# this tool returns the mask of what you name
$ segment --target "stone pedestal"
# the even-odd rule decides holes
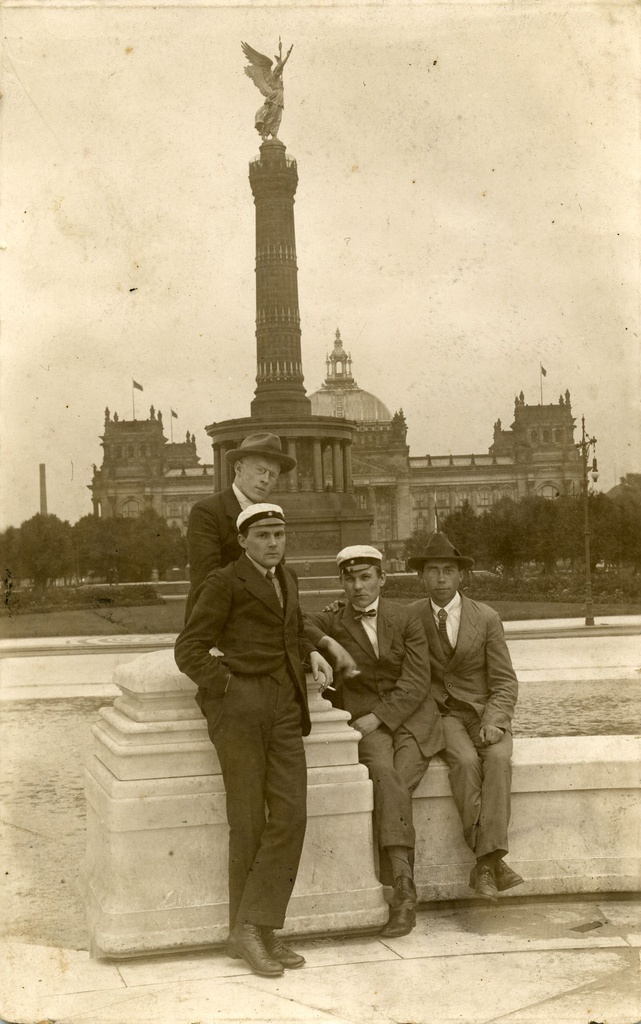
[[[122,957],[223,943],[227,934],[227,866],[228,832],[222,776],[204,719],[194,701],[195,685],[175,667],[172,649],[146,654],[117,669],[113,680],[122,692],[111,707],[101,709],[101,720],[94,728],[94,753],[86,770],[87,852],[80,882],[86,903],[92,956]],[[379,928],[387,918],[387,906],[375,875],[371,818],[372,788],[365,768],[357,762],[358,734],[347,725],[347,713],[334,709],[319,693],[310,678],[309,694],[313,733],[305,740],[308,769],[308,827],[297,883],[289,906],[286,931],[294,935]]]

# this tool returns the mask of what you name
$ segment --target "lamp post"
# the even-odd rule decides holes
[[[591,626],[595,625],[593,611],[590,554],[589,497],[589,475],[595,484],[599,475],[595,450],[597,440],[595,436],[590,437],[586,434],[585,423],[585,417],[582,415],[582,434],[581,441],[574,445],[580,453],[582,464],[582,480],[584,504],[584,528],[586,589],[585,604],[585,626]],[[592,450],[592,463],[589,472],[588,467],[590,450]]]

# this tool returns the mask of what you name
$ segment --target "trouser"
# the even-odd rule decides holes
[[[223,698],[203,698],[202,708],[208,722],[209,735],[216,748],[225,785],[227,815],[229,826],[229,916],[231,929],[236,922],[282,928],[288,904],[296,878],[306,827],[307,772],[301,729],[301,709],[292,680],[279,683],[270,677],[232,676]]]
[[[423,755],[414,736],[402,725],[394,731],[383,724],[359,741],[359,759],[367,768],[373,784],[374,796],[374,830],[379,850],[381,881],[389,883],[389,864],[384,852],[386,846],[404,846],[413,851],[415,843],[415,832],[413,824],[412,794],[428,768],[430,758]]]
[[[510,817],[512,734],[507,730],[497,743],[484,747],[480,745],[479,736],[481,721],[476,710],[454,707],[443,719],[446,748],[441,754],[448,766],[451,789],[463,826],[465,841],[477,858],[493,852],[503,855],[508,851],[507,831]]]

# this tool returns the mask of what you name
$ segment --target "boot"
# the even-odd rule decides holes
[[[417,895],[415,885],[411,878],[401,875],[395,882],[390,908],[390,915],[388,921],[380,933],[383,937],[395,937],[407,934],[412,930],[416,922]]]
[[[268,954],[271,959],[281,964],[284,968],[291,969],[302,967],[306,962],[304,957],[298,954],[284,943],[275,933],[274,929],[267,927],[263,927],[262,932],[264,944]]]
[[[500,859],[494,866],[494,874],[496,882],[497,891],[504,891],[524,883],[524,879]]]
[[[266,977],[275,977],[283,974],[283,964],[271,958],[266,950],[260,926],[249,923],[237,923],[229,934],[227,945],[227,954],[233,958],[242,958],[256,974]]]
[[[473,871],[475,896],[496,903],[498,898],[497,887],[492,868],[486,863],[477,863]]]

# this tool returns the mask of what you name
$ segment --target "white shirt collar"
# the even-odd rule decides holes
[[[269,570],[269,568],[263,566],[258,563],[245,552],[246,556],[259,572],[264,576],[266,576]]]
[[[352,604],[352,610],[360,615],[362,612],[366,612],[372,610],[373,608],[377,615],[380,597],[377,597],[374,602],[373,602],[364,609],[356,608]]]
[[[461,597],[459,592],[457,591],[451,600],[444,608],[448,615],[457,612],[461,605]],[[436,605],[430,597],[430,601],[434,618],[438,618],[438,614],[441,609],[441,606]]]
[[[255,503],[247,498],[245,494],[240,490],[234,482],[232,482],[232,489],[243,511]]]

